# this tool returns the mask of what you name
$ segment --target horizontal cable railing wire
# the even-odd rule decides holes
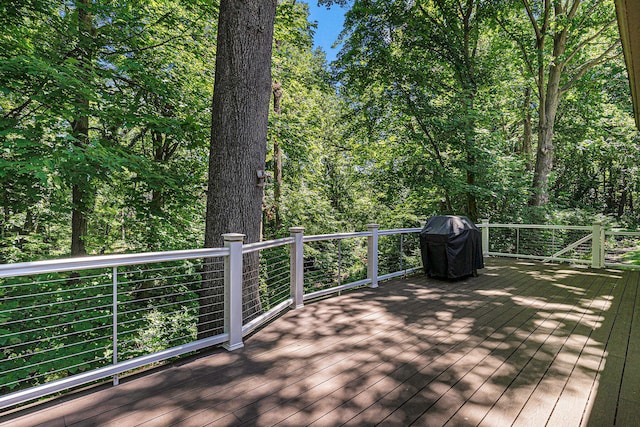
[[[193,250],[189,259],[187,250],[163,253],[108,256],[91,258],[56,260],[0,266],[3,276],[0,280],[0,398],[0,408],[24,402],[78,385],[89,383],[224,341],[224,280],[223,255],[229,251],[224,249]],[[200,259],[199,254],[216,255]],[[63,270],[56,272],[53,266],[58,266]]]
[[[243,324],[247,323],[290,297],[290,283],[289,250],[288,246],[279,246],[279,247],[264,249],[259,252],[244,253],[245,268],[243,276],[243,288],[253,288],[253,290],[244,292]]]
[[[410,274],[420,269],[422,265],[419,236],[420,228],[405,228],[407,229],[384,230],[380,230],[379,234],[378,253],[378,272],[380,280]]]
[[[399,229],[398,229],[379,230],[378,234],[381,236],[386,235],[409,234],[419,234],[421,230],[421,228],[401,228]]]
[[[246,245],[243,249],[244,254],[243,259],[244,264],[243,281],[243,334],[248,334],[290,305],[291,299],[291,284],[290,245],[294,240],[290,238],[262,242],[255,244]],[[247,291],[247,287],[251,287],[252,291]]]
[[[619,230],[610,230],[605,232],[604,257],[604,265],[608,267],[621,267],[635,269],[640,268],[640,232],[635,232]]]
[[[570,226],[507,224],[488,224],[489,230],[489,255],[518,257],[519,258],[542,260],[546,262],[555,261],[563,261],[587,264],[591,263],[592,249],[592,228],[584,226]]]
[[[118,340],[117,357],[119,361],[150,354],[197,340],[198,334],[211,336],[223,333],[224,290],[223,285],[223,262],[219,259],[196,259],[168,263],[126,267],[118,270]],[[202,287],[207,289],[208,304],[201,303],[199,291]],[[199,321],[199,312],[203,312],[204,323]],[[207,277],[203,278],[205,270]],[[212,298],[217,294],[219,298]]]
[[[0,371],[0,396],[9,393],[60,379],[73,374],[102,367],[111,363],[113,303],[111,269],[78,272],[64,272],[0,279],[0,294],[2,302],[0,310]]]
[[[360,237],[367,237],[371,235],[371,232],[353,232],[349,233],[339,233],[331,234],[315,235],[303,236],[303,242],[307,243],[310,242],[319,241],[338,240],[355,238]]]
[[[342,290],[354,286],[360,286],[361,282],[367,279],[367,239],[372,233],[365,232],[363,233],[345,233],[333,235],[311,236],[304,238],[304,293],[306,298],[323,295],[331,289]]]

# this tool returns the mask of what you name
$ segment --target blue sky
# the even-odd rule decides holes
[[[318,26],[314,38],[314,45],[320,47],[326,52],[328,62],[334,61],[340,48],[331,48],[342,29],[346,9],[336,5],[331,6],[329,10],[324,6],[317,6],[317,0],[306,0],[310,7],[310,22],[316,21]]]

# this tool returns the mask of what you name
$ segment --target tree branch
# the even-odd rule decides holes
[[[580,23],[576,26],[576,30],[580,30],[583,26],[588,18],[592,15],[592,13],[598,9],[598,7],[606,0],[599,0],[593,5],[584,13],[582,15]]]
[[[154,45],[150,45],[143,47],[135,49],[124,50],[120,51],[106,52],[103,51],[102,54],[106,56],[117,55],[122,55],[141,52],[163,46],[177,39],[184,37],[186,33],[186,31],[178,35],[174,36],[160,42]]]
[[[620,42],[619,40],[613,44],[605,51],[597,57],[591,60],[586,62],[579,67],[576,72],[570,80],[564,85],[560,89],[560,94],[564,93],[568,90],[588,71],[594,67],[602,63],[606,62],[615,58],[621,55],[621,52],[615,53],[617,54],[610,56],[606,56],[614,49],[619,46]]]
[[[597,33],[590,37],[584,40],[574,48],[574,49],[563,62],[564,65],[567,65],[575,56],[581,49],[592,41],[599,37],[602,33],[616,22],[616,19],[613,19],[603,26]]]
[[[51,82],[51,79],[43,78],[38,81],[35,85],[37,89],[32,91],[31,94],[27,95],[28,99],[20,105],[14,108],[13,108],[3,115],[4,119],[10,118],[17,119],[21,112],[33,102],[33,96],[37,94],[40,90],[44,89],[47,84]],[[58,66],[68,59],[74,56],[75,53],[77,53],[77,47],[65,53],[63,57],[55,64]]]
[[[508,30],[503,20],[497,17],[496,16],[496,20],[503,31],[505,31],[510,37],[519,47],[522,53],[525,64],[530,73],[535,77],[536,72],[533,68],[533,64],[530,61],[527,53],[526,48],[520,39],[513,33]]]
[[[543,35],[533,14],[529,0],[523,0],[523,3],[530,21],[532,25],[537,39],[542,39]],[[545,15],[546,13],[546,5],[545,7]]]
[[[574,0],[571,9],[567,15],[568,19],[572,19],[575,15],[576,14],[581,1],[582,0]],[[591,8],[591,10],[595,10],[595,8]]]
[[[541,34],[542,36],[546,35],[549,25],[549,19],[551,7],[550,0],[545,0],[544,5],[543,20],[543,24]]]

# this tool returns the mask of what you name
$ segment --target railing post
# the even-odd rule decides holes
[[[224,246],[229,249],[229,256],[224,257],[224,332],[229,335],[229,340],[222,346],[229,351],[244,347],[242,339],[242,284],[243,262],[243,255],[242,251],[244,235],[235,233],[222,234],[224,241]]]
[[[368,236],[367,249],[368,250],[367,257],[367,278],[371,280],[371,288],[378,288],[378,234],[379,224],[367,224],[368,231],[372,234]]]
[[[483,219],[481,220],[482,226],[482,231],[481,229],[482,237],[482,250],[483,256],[485,256],[486,257],[489,251],[489,219]]]
[[[341,245],[342,240],[338,240],[338,278],[337,276],[338,282],[338,286],[342,286],[342,279],[341,275],[342,269],[342,243]]]
[[[303,300],[304,294],[304,258],[303,237],[304,227],[291,227],[289,230],[291,236],[294,240],[290,247],[290,291],[293,302],[294,309],[302,308],[304,304]]]
[[[400,248],[399,257],[399,263],[400,271],[402,271],[404,270],[403,259],[403,240],[404,242],[403,236],[404,236],[401,232],[400,237],[400,245],[399,250]],[[405,271],[405,276],[406,274],[406,269]]]
[[[113,334],[113,348],[112,361],[115,366],[118,362],[118,269],[115,265],[112,269],[112,280],[113,308],[112,306],[113,314],[112,324]],[[118,374],[115,374],[112,379],[114,387],[119,384],[119,378]]]
[[[592,268],[604,268],[604,229],[603,224],[598,222],[593,224],[592,237]]]

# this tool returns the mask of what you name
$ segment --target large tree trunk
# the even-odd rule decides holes
[[[259,175],[264,173],[266,152],[268,116],[271,90],[271,56],[276,0],[222,0],[220,3],[217,44],[216,69],[212,110],[212,124],[210,149],[205,238],[205,247],[218,247],[223,245],[222,233],[242,233],[246,235],[245,242],[255,242],[261,239],[261,216],[263,189]],[[215,311],[219,310],[220,288],[207,286],[211,283],[205,270],[203,284],[200,291],[201,307],[199,314],[198,337],[202,338],[217,333],[212,327],[220,316]],[[256,280],[245,280],[243,292],[244,301],[243,308],[245,318],[251,317],[253,311],[259,310],[258,285],[258,257],[245,257],[245,271],[251,271]]]
[[[548,202],[549,198],[548,191],[550,174],[553,167],[553,127],[548,125],[543,125],[538,133],[538,144],[534,174],[532,188],[532,194],[530,204],[533,206],[543,206]]]
[[[560,94],[559,83],[561,72],[560,67],[552,65],[549,72],[549,80],[546,90],[544,113],[539,119],[538,138],[538,143],[532,189],[532,193],[531,206],[543,206],[548,202],[549,198],[548,190],[549,186],[549,177],[553,167],[553,163],[554,147],[553,143],[554,129],[558,106],[560,101]]]

